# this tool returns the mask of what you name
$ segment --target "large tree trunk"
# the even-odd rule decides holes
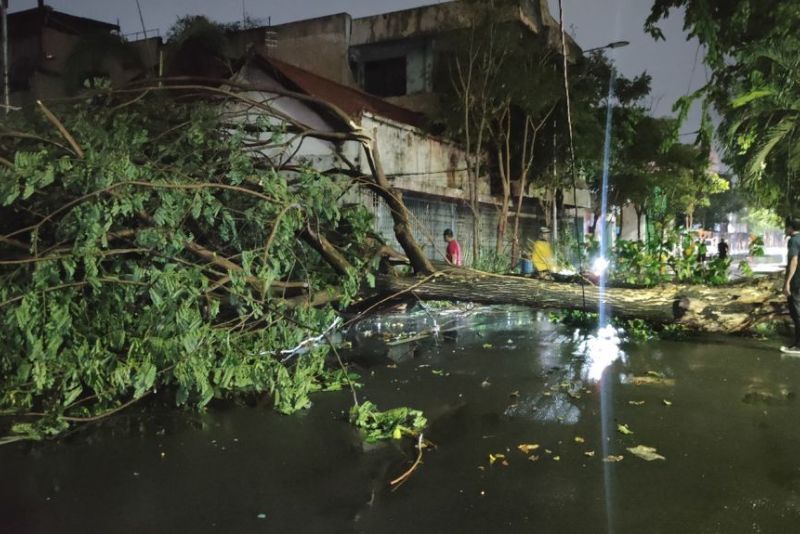
[[[430,260],[425,254],[413,236],[410,225],[408,211],[402,199],[402,194],[392,186],[385,174],[382,166],[376,140],[371,143],[364,143],[363,146],[374,180],[369,186],[374,191],[387,203],[394,222],[394,230],[396,238],[409,259],[416,273],[429,274],[435,270]]]
[[[653,288],[608,288],[604,298],[610,317],[637,318],[660,324],[680,324],[692,330],[711,332],[730,333],[740,332],[781,312],[786,304],[780,293],[780,279],[776,276],[723,287],[687,286],[670,284]],[[491,304],[514,304],[543,308],[597,311],[600,301],[599,288],[587,284],[582,288],[579,284],[554,282],[520,277],[495,275],[451,269],[425,279],[384,277],[379,280],[379,289],[387,293],[410,292],[422,300],[457,300]]]

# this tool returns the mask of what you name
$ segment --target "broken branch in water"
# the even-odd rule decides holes
[[[419,433],[418,438],[417,444],[418,454],[416,460],[408,470],[398,477],[390,482],[390,486],[393,486],[393,489],[396,489],[406,481],[416,469],[421,462],[423,453],[423,443],[424,437],[423,433]]]

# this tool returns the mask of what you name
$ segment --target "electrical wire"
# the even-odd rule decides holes
[[[571,106],[571,102],[568,78],[568,59],[566,43],[565,20],[562,0],[558,0],[559,12],[559,18],[563,64],[564,85],[569,139],[570,167],[573,190],[573,201],[575,205],[575,231],[578,250],[579,274],[583,273],[583,252],[581,249],[581,235],[578,224],[577,219],[578,208],[577,203],[577,187],[576,164]],[[583,276],[579,276],[581,286],[583,309],[584,313],[586,310],[586,303],[585,284]]]

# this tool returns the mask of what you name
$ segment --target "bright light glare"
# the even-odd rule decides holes
[[[585,380],[592,382],[599,382],[605,370],[616,361],[624,356],[623,352],[620,348],[620,338],[616,329],[612,325],[607,325],[599,330],[596,335],[587,337],[581,344],[579,348],[580,353],[586,355]]]
[[[600,276],[606,271],[609,266],[609,261],[604,257],[600,256],[595,259],[592,265],[592,271],[596,276]]]

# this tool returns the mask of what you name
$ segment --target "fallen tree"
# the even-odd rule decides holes
[[[459,269],[446,269],[424,279],[382,276],[378,281],[378,289],[387,294],[410,293],[422,300],[457,300],[491,304],[514,304],[546,309],[570,309],[596,312],[603,301],[611,317],[642,319],[655,324],[677,324],[696,331],[727,333],[738,333],[784,312],[785,300],[780,293],[781,279],[777,277],[766,277],[718,287],[670,284],[647,288],[607,288],[602,296],[599,288],[590,284],[563,283],[515,276],[504,276]]]
[[[203,407],[214,397],[268,393],[278,411],[290,412],[309,406],[309,393],[350,383],[346,371],[326,369],[327,344],[307,341],[324,339],[342,309],[359,296],[370,295],[378,302],[403,294],[419,298],[517,304],[546,308],[598,309],[599,295],[595,288],[447,268],[436,270],[412,236],[410,214],[382,168],[376,140],[343,119],[340,132],[317,132],[272,109],[273,89],[264,89],[264,99],[253,99],[259,87],[205,85],[181,80],[123,91],[99,91],[90,98],[52,109],[40,103],[37,113],[0,126],[0,340],[0,414],[15,417],[15,436],[35,439],[59,433],[72,423],[95,421],[127,407],[161,387],[175,391],[177,403]],[[777,312],[782,301],[772,281],[725,288],[667,286],[651,289],[610,289],[606,296],[612,314],[716,332],[737,332]],[[371,233],[370,218],[363,208],[335,202],[351,187],[365,187],[379,194],[391,209],[397,239],[418,277],[401,278],[390,274],[399,254]],[[360,144],[371,172],[364,176],[351,161],[325,172],[297,165],[286,157],[304,137]],[[241,106],[258,112],[259,121],[243,121]],[[280,94],[320,106],[328,105],[305,95]]]

